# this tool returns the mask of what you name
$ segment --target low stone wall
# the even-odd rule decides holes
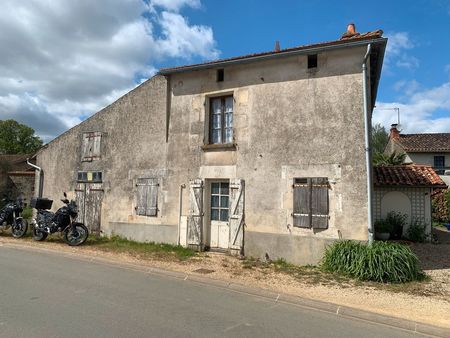
[[[309,237],[305,236],[296,236],[283,234],[279,234],[258,232],[246,231],[244,237],[244,252],[245,256],[250,257],[265,259],[267,254],[271,260],[275,260],[279,258],[284,258],[287,262],[299,265],[316,265],[320,262],[326,247],[335,241],[334,239]]]
[[[118,235],[134,241],[143,242],[149,242],[173,244],[177,244],[177,225],[164,225],[142,224],[119,222],[109,222],[109,227],[103,230],[105,235],[109,236],[114,235]]]

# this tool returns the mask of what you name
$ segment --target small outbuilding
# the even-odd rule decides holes
[[[373,197],[374,219],[379,220],[385,218],[389,212],[393,211],[402,213],[407,215],[407,225],[403,230],[403,235],[405,235],[410,223],[419,222],[426,226],[426,233],[431,235],[432,223],[431,192],[436,189],[446,188],[447,186],[431,166],[426,165],[408,164],[409,165],[386,166],[374,166],[374,193]]]

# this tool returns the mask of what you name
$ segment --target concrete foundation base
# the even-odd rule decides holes
[[[108,229],[104,229],[104,233],[109,236],[112,235],[117,235],[125,237],[128,239],[140,242],[149,242],[173,244],[177,244],[177,225],[164,225],[142,224],[119,222],[110,222]]]
[[[298,236],[279,234],[245,231],[245,245],[244,250],[245,256],[264,259],[268,256],[272,261],[283,257],[287,262],[299,265],[317,265],[320,261],[327,245],[332,243],[336,240],[322,238]]]

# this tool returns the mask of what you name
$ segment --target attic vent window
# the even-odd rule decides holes
[[[313,55],[308,55],[308,69],[318,68],[317,67],[317,54],[311,54]]]
[[[224,80],[224,69],[218,69],[217,72],[217,78],[216,76],[217,82],[223,82]]]

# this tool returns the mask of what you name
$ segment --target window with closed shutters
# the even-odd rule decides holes
[[[159,188],[158,180],[155,178],[138,178],[136,184],[136,214],[144,216],[156,216],[157,214],[158,186]]]
[[[293,225],[296,227],[307,228],[324,229],[328,228],[329,208],[329,197],[328,193],[329,189],[328,178],[318,177],[320,178],[295,178],[293,188]]]
[[[101,144],[102,132],[88,132],[83,134],[82,147],[82,161],[89,162],[101,158]]]

